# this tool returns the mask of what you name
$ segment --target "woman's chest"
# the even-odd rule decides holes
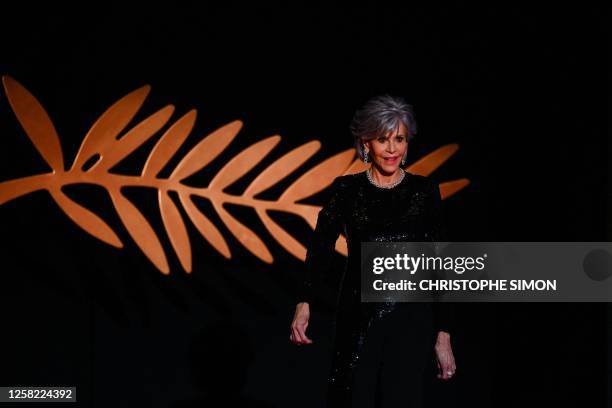
[[[418,226],[428,215],[428,199],[425,193],[421,190],[410,189],[377,191],[372,192],[368,189],[360,189],[347,199],[346,216],[345,220],[347,232],[354,231],[370,231],[374,230],[389,231],[394,231]]]

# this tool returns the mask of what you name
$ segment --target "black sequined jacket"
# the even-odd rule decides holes
[[[322,274],[329,273],[336,242],[341,232],[346,237],[348,246],[348,257],[341,281],[341,285],[337,300],[337,319],[352,320],[355,331],[366,326],[373,320],[380,317],[396,308],[400,302],[394,303],[385,302],[365,303],[360,302],[360,243],[377,241],[394,242],[410,241],[417,242],[446,240],[446,233],[441,210],[441,198],[438,185],[428,177],[406,172],[404,179],[393,188],[382,188],[371,184],[365,172],[336,177],[330,188],[330,198],[320,210],[312,239],[308,247],[305,262],[306,276],[298,302],[307,302],[312,305],[316,292],[320,287]],[[433,326],[436,331],[452,332],[454,309],[453,304],[446,302],[431,303]],[[346,321],[341,327],[347,327]]]

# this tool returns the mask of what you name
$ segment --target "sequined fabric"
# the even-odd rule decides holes
[[[360,352],[368,334],[368,330],[375,321],[396,310],[408,310],[432,321],[433,333],[440,331],[450,332],[453,312],[452,305],[448,303],[388,302],[360,302],[360,243],[369,241],[390,242],[413,241],[444,241],[446,237],[441,215],[441,200],[438,185],[428,178],[407,172],[403,180],[396,186],[389,189],[376,186],[370,183],[365,172],[337,177],[330,187],[331,196],[319,213],[317,223],[305,259],[306,277],[299,301],[308,302],[312,306],[323,274],[328,273],[335,250],[335,242],[341,232],[346,237],[348,246],[348,258],[344,269],[337,301],[331,372],[329,378],[328,407],[350,407],[353,375],[360,358]]]

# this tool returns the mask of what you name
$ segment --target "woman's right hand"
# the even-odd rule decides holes
[[[295,313],[293,321],[291,325],[291,330],[290,339],[293,343],[297,345],[307,344],[311,344],[314,342],[307,337],[305,333],[309,323],[310,314],[309,305],[307,302],[302,302],[297,304]]]

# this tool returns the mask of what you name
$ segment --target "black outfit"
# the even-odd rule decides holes
[[[360,302],[360,243],[369,241],[402,242],[444,241],[446,237],[441,215],[441,198],[437,184],[427,177],[406,172],[404,179],[393,188],[381,188],[370,183],[365,172],[337,177],[330,187],[331,197],[319,213],[314,233],[305,260],[306,278],[299,301],[312,302],[323,274],[329,272],[337,238],[341,232],[347,238],[348,258],[341,282],[336,311],[332,367],[328,383],[328,408],[361,407],[415,407],[420,405],[421,376],[435,344],[435,336],[439,330],[450,332],[453,312],[450,303],[436,302]]]

